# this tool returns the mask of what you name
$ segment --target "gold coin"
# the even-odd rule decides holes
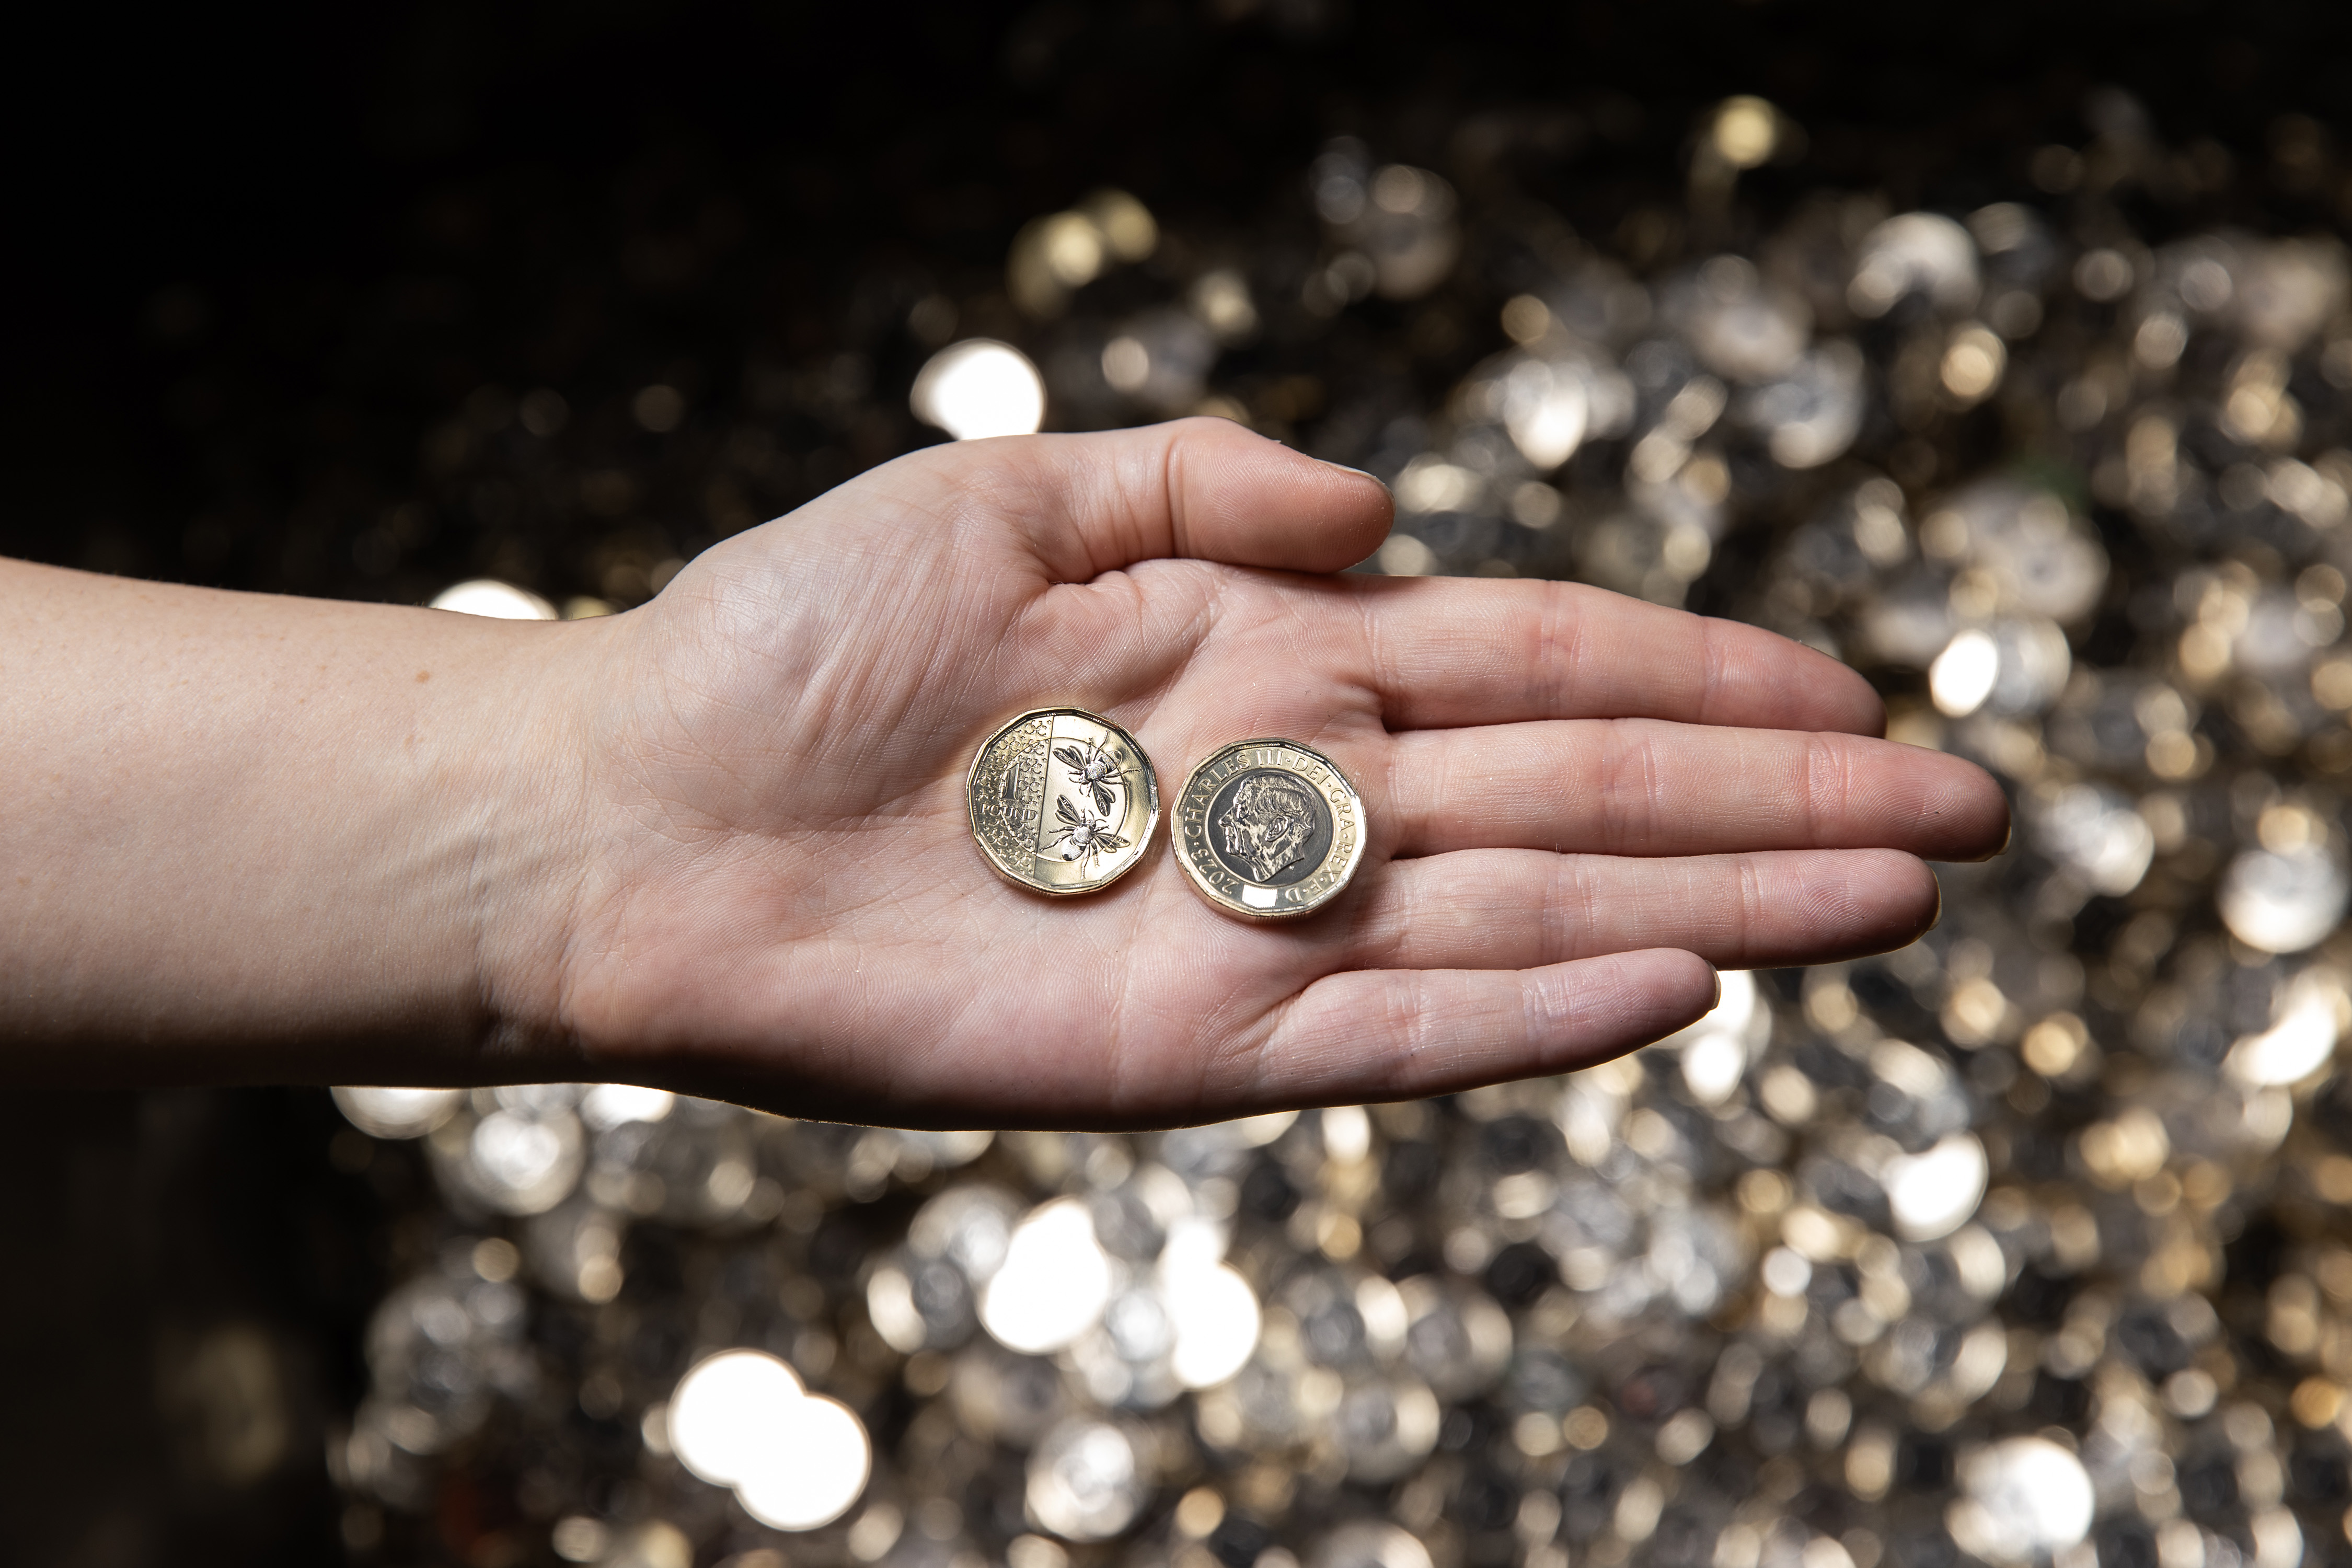
[[[1018,885],[1055,896],[1087,893],[1114,882],[1139,861],[1159,820],[1157,773],[1132,736],[1108,719],[1076,708],[1050,708],[1024,712],[1003,726],[978,750],[968,776],[967,798],[972,837],[996,871]]]
[[[1255,738],[1221,748],[1193,770],[1180,794],[1174,834],[1176,858],[1196,889],[1219,908],[1246,917],[1272,919],[1301,915],[1321,907],[1347,886],[1361,858],[1366,837],[1366,811],[1353,785],[1331,760],[1296,742]]]

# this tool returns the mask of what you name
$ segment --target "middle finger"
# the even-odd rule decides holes
[[[1998,852],[2008,835],[2007,801],[1991,777],[1967,762],[1932,751],[1861,736],[1698,726],[1648,720],[1574,720],[1407,732],[1391,738],[1376,819],[1385,818],[1396,857],[1426,856],[1469,848],[1534,848],[1646,856],[1690,855],[1758,849],[1891,847],[1932,859],[1975,859]]]

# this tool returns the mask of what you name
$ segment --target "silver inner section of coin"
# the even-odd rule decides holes
[[[1235,876],[1265,886],[1288,886],[1310,875],[1328,857],[1333,838],[1332,814],[1320,794],[1292,773],[1268,768],[1244,772],[1223,786],[1210,801],[1208,840],[1214,857]]]

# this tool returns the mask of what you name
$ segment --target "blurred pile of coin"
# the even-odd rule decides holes
[[[2352,534],[2352,301],[2345,247],[2326,236],[2147,231],[2146,192],[2205,172],[2109,101],[2087,146],[2043,148],[2017,192],[1963,212],[1901,212],[1868,193],[1817,192],[1768,228],[1745,216],[1740,184],[1802,133],[1769,104],[1741,98],[1702,120],[1684,198],[1587,237],[1491,173],[1510,126],[1456,138],[1459,169],[1412,168],[1342,140],[1301,172],[1297,208],[1248,231],[1188,232],[1113,192],[1026,226],[995,289],[906,298],[887,328],[944,358],[894,386],[847,361],[797,369],[774,396],[841,431],[894,428],[901,403],[949,431],[1099,426],[1197,410],[1240,419],[1391,482],[1399,523],[1368,570],[1570,577],[1759,622],[1845,658],[1880,682],[1896,738],[1978,758],[2012,787],[2021,832],[2003,858],[1947,871],[1941,925],[1901,952],[1814,971],[1727,976],[1722,1005],[1685,1034],[1620,1063],[1429,1103],[1329,1110],[1149,1136],[912,1133],[803,1123],[613,1086],[338,1093],[358,1129],[418,1149],[438,1191],[395,1238],[411,1273],[375,1316],[370,1394],[332,1451],[363,1560],[971,1568],[1562,1568],[1637,1562],[1733,1568],[2032,1564],[2228,1568],[2352,1560],[2352,1086],[2334,1068],[2352,1012],[2344,788],[2352,769],[2352,652],[2342,642]],[[757,396],[694,446],[709,493],[738,508],[778,451]],[[551,391],[464,416],[551,434],[565,406]],[[669,567],[624,552],[607,561],[608,603],[644,596]],[[632,405],[648,432],[688,417],[660,386]]]

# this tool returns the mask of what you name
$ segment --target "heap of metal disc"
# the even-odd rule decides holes
[[[1149,1136],[913,1133],[802,1123],[623,1087],[338,1092],[363,1140],[348,1162],[422,1160],[434,1189],[394,1239],[405,1273],[371,1327],[372,1390],[332,1451],[362,1559],[794,1568],[1561,1568],[1634,1563],[1768,1568],[2035,1563],[2274,1568],[2344,1558],[2352,1396],[2352,1087],[2334,1068],[2352,1012],[2344,788],[2352,763],[2352,651],[2341,644],[2352,533],[2352,296],[2336,239],[2226,230],[2144,237],[2130,195],[2198,173],[2120,110],[2089,146],[2044,149],[2013,199],[1958,211],[1895,211],[1872,195],[1823,191],[1767,230],[1738,223],[1740,181],[1794,133],[1771,105],[1736,99],[1702,125],[1685,205],[1585,237],[1529,199],[1339,142],[1302,170],[1297,222],[1250,234],[1181,234],[1116,192],[1024,229],[993,298],[918,297],[891,325],[941,351],[913,388],[917,413],[950,432],[1114,425],[1201,409],[1241,419],[1391,480],[1400,517],[1370,570],[1568,577],[1755,621],[1837,654],[1882,685],[1896,738],[1976,758],[2011,787],[2021,829],[2001,859],[1946,871],[1942,923],[1901,952],[1814,971],[1727,976],[1718,1009],[1682,1036],[1608,1067],[1418,1104],[1328,1110]],[[714,494],[778,461],[755,400],[701,442]],[[846,427],[908,391],[814,365],[790,394]],[[675,392],[636,395],[646,429],[677,425]],[[1433,390],[1424,368],[1451,355],[1472,369]],[[553,392],[521,415],[560,429]]]

